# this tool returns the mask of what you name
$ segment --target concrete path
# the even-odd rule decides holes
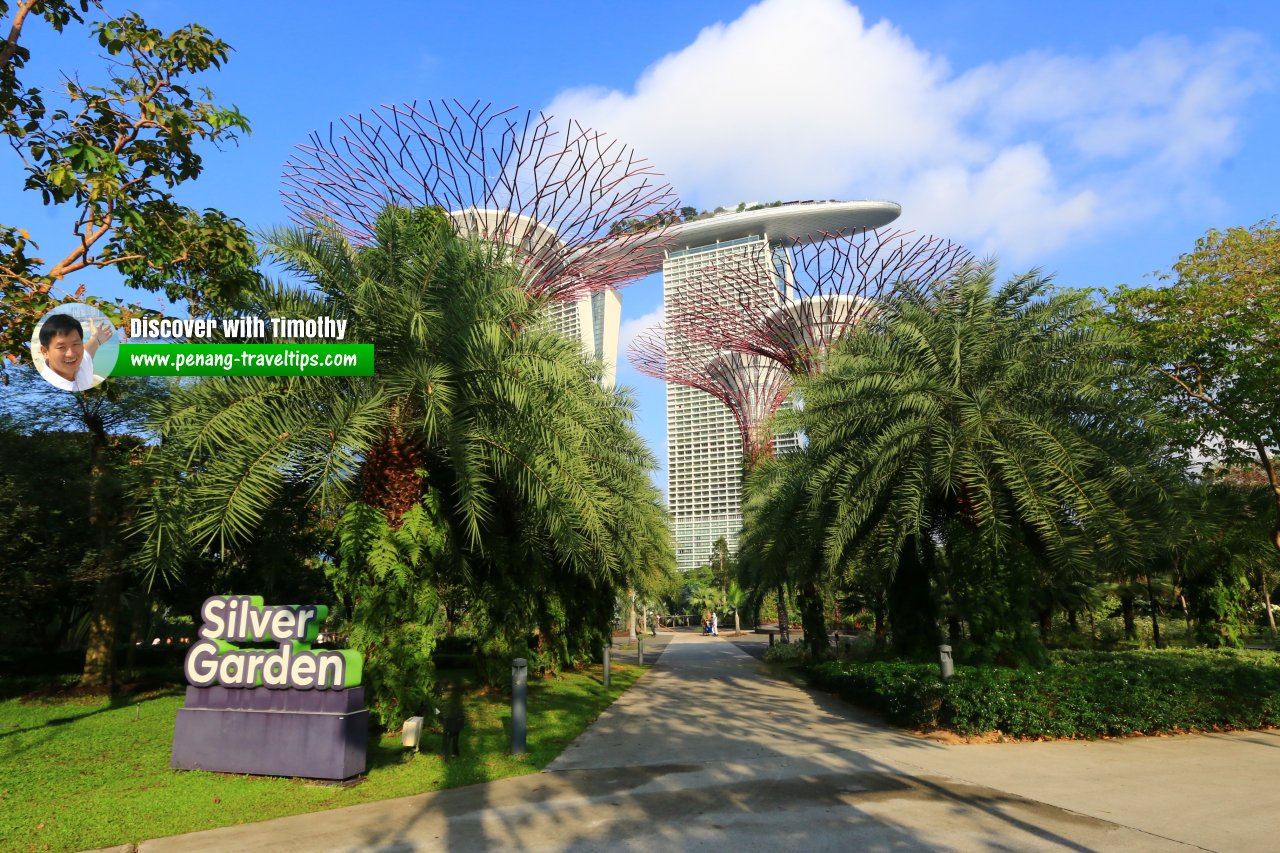
[[[1029,744],[945,745],[888,728],[834,699],[782,680],[725,638],[675,634],[655,667],[542,773],[483,785],[147,842],[139,847],[145,853],[165,851],[700,850],[716,844],[736,851],[965,850],[1180,850],[1262,851],[1280,848],[1280,817],[1273,792],[1280,733]]]

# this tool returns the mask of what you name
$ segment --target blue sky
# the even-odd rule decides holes
[[[885,198],[903,203],[901,225],[959,240],[981,254],[998,256],[1006,272],[1042,266],[1063,285],[1109,287],[1168,266],[1208,228],[1252,223],[1280,212],[1280,65],[1280,4],[1265,2],[1072,3],[1033,7],[1021,2],[868,2],[801,0],[610,3],[486,3],[158,2],[131,5],[162,29],[198,21],[236,48],[230,64],[206,80],[220,102],[236,104],[251,120],[254,132],[238,148],[208,153],[205,175],[180,193],[189,205],[218,207],[256,227],[284,222],[278,175],[292,148],[331,120],[381,104],[446,97],[549,110],[621,137],[668,177],[685,203],[705,208],[745,201],[804,198]],[[5,154],[0,222],[26,226],[50,256],[66,242],[64,220],[21,193],[17,161]],[[61,71],[79,70],[86,83],[103,67],[88,39],[31,32],[29,82],[49,82]],[[623,357],[618,378],[638,391],[640,430],[660,457],[666,456],[662,385],[632,372]],[[650,322],[660,305],[660,282],[654,276],[623,291],[624,337]],[[118,282],[106,274],[84,281],[100,296],[123,295]]]

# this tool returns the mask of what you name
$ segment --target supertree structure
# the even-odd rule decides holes
[[[675,294],[668,304],[668,318],[676,335],[712,351],[734,351],[771,360],[797,376],[820,371],[825,354],[834,343],[875,312],[875,300],[909,283],[937,281],[971,265],[974,256],[964,247],[944,239],[897,230],[860,228],[832,234],[809,235],[782,245],[763,245],[755,252],[732,255],[699,271],[695,285]]]
[[[368,240],[379,212],[388,205],[440,207],[457,225],[460,233],[486,238],[511,249],[524,270],[526,291],[559,302],[636,279],[660,267],[666,227],[676,221],[676,199],[669,185],[626,144],[575,122],[514,108],[495,110],[491,104],[430,101],[379,107],[329,125],[328,133],[314,132],[285,165],[283,199],[295,222],[327,221],[358,243]]]
[[[772,453],[772,436],[766,424],[790,394],[792,378],[785,368],[771,360],[758,355],[727,350],[712,352],[703,347],[670,339],[664,326],[658,325],[639,334],[629,347],[628,358],[638,371],[652,377],[698,389],[715,397],[731,412],[740,430],[744,456],[749,464]]]

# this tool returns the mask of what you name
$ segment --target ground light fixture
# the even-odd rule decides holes
[[[423,716],[414,716],[405,720],[402,727],[402,745],[407,755],[411,749],[414,754],[419,751],[419,747],[424,720]]]

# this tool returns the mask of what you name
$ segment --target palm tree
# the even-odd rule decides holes
[[[723,599],[725,608],[733,613],[734,621],[734,628],[735,636],[741,634],[740,617],[742,608],[746,606],[749,599],[748,593],[735,582],[730,582]]]
[[[1139,391],[1144,373],[1126,360],[1128,340],[1100,322],[1100,313],[1084,292],[1051,292],[1048,280],[1033,272],[995,288],[992,265],[946,283],[908,288],[883,303],[877,321],[862,328],[833,352],[827,370],[799,385],[805,406],[780,429],[803,429],[811,442],[800,458],[769,461],[752,478],[751,517],[765,522],[760,560],[767,561],[804,538],[821,544],[821,565],[836,572],[854,566],[889,565],[891,574],[887,595],[895,647],[906,653],[930,656],[939,637],[934,589],[948,555],[961,588],[951,590],[978,644],[1013,637],[1005,656],[1035,655],[1040,647],[1030,629],[1034,572],[1042,567],[1065,573],[1099,559],[1135,563],[1143,557],[1147,531],[1128,498],[1141,489],[1153,493],[1147,466],[1157,453],[1155,412]]]
[[[705,618],[709,618],[709,614],[716,613],[723,609],[725,605],[725,597],[723,592],[718,588],[706,586],[698,586],[689,591],[689,606],[703,614]]]
[[[779,638],[784,643],[790,642],[790,616],[787,606],[788,587],[807,589],[824,570],[820,540],[810,504],[808,467],[813,458],[804,453],[795,451],[760,460],[745,476],[744,527],[738,550],[738,577],[750,588],[758,590],[774,590],[778,606]],[[825,636],[825,629],[805,624],[806,637],[811,641],[818,636]]]
[[[1275,632],[1270,609],[1270,575],[1280,564],[1275,550],[1264,535],[1269,526],[1267,486],[1222,476],[1222,472],[1210,472],[1204,479],[1184,482],[1168,515],[1168,532],[1154,562],[1158,567],[1168,569],[1178,579],[1189,630],[1195,642],[1211,646],[1240,646],[1249,587],[1256,584],[1270,629]]]
[[[241,377],[201,381],[178,390],[156,421],[169,469],[143,522],[152,566],[163,571],[185,550],[218,550],[249,537],[285,483],[300,484],[315,512],[341,515],[339,535],[346,538],[334,571],[349,594],[394,580],[404,588],[400,606],[415,602],[419,612],[399,614],[404,621],[427,620],[442,602],[417,595],[424,585],[459,596],[475,620],[512,642],[536,632],[541,652],[562,657],[597,641],[609,625],[616,588],[653,585],[674,562],[658,493],[647,479],[655,461],[631,426],[633,403],[626,395],[601,388],[598,367],[583,359],[577,345],[546,328],[544,303],[523,293],[519,271],[503,246],[461,239],[440,210],[388,208],[378,220],[372,244],[358,248],[324,225],[267,233],[265,251],[308,286],[264,285],[243,307],[253,315],[345,318],[350,340],[375,344],[375,377]]]
[[[715,541],[709,561],[709,565],[716,580],[722,592],[727,592],[729,582],[729,578],[733,571],[733,561],[730,554],[726,537],[722,536]]]

